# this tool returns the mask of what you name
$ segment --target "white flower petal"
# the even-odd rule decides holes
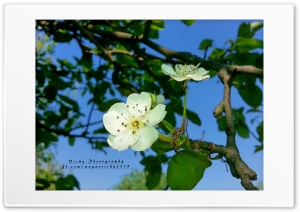
[[[133,94],[129,95],[127,99],[126,106],[130,114],[136,117],[139,117],[143,115],[148,111],[150,110],[151,106],[151,98],[149,93],[143,92],[140,94]]]
[[[202,74],[202,75],[210,73],[208,72],[210,71],[206,71],[204,68],[200,68],[196,70],[195,74]]]
[[[120,115],[121,113],[126,116],[130,115],[129,114],[128,111],[126,107],[126,104],[124,103],[119,102],[121,103],[116,103],[110,107],[110,110],[109,108],[108,112],[113,111],[115,111],[119,113]]]
[[[108,132],[115,136],[123,133],[126,129],[128,125],[128,120],[125,119],[125,116],[121,115],[124,113],[119,113],[115,111],[109,111],[108,113],[104,114],[103,119],[103,123]],[[125,105],[124,102],[123,104]]]
[[[107,139],[108,144],[111,146],[113,146],[113,141],[115,137],[116,136],[114,136],[111,134],[110,134]]]
[[[167,112],[165,110],[166,106],[162,104],[158,104],[154,109],[149,111],[146,115],[143,121],[148,126],[153,126],[161,122],[164,118]]]
[[[172,67],[164,64],[163,65],[162,63],[161,68],[164,74],[169,75],[175,75],[176,77],[177,74]]]
[[[129,130],[124,133],[120,135],[116,136],[111,135],[109,136],[107,141],[108,143],[111,147],[120,151],[124,150],[131,146],[136,144],[139,139],[140,134],[132,134],[132,131]]]
[[[205,79],[209,79],[211,77],[208,75],[204,75],[204,76],[201,74],[191,74],[186,76],[196,81],[205,80]]]
[[[156,95],[156,102],[157,106],[159,104],[164,104],[165,100],[165,97],[162,95]]]
[[[133,150],[138,151],[143,151],[150,148],[154,142],[155,141],[158,139],[158,131],[153,127],[144,127],[146,128],[142,128],[138,133],[140,137],[140,138],[136,144],[131,147]]]
[[[176,76],[171,76],[174,80],[179,81],[183,81],[190,78],[187,77],[185,76],[178,76],[174,77]]]

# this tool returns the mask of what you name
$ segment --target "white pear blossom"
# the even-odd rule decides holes
[[[111,106],[107,113],[103,117],[104,126],[110,134],[107,140],[109,145],[113,148],[121,151],[126,149],[130,147],[136,151],[143,151],[151,147],[154,141],[158,139],[158,132],[154,126],[161,122],[164,118],[167,112],[165,110],[166,106],[162,104],[158,104],[155,108],[151,110],[151,98],[149,93],[142,92],[141,94],[133,94],[129,95],[126,103],[117,103]]]
[[[210,78],[209,71],[207,71],[203,68],[199,68],[197,67],[201,64],[200,63],[196,66],[192,65],[185,65],[179,64],[175,65],[175,71],[171,66],[163,64],[162,63],[161,67],[164,74],[169,75],[174,79],[177,81],[181,81],[193,79],[193,80],[198,81],[208,79]]]

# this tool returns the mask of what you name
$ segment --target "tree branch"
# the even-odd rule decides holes
[[[89,140],[98,139],[102,139],[106,140],[107,138],[108,137],[95,136],[91,136],[91,137],[86,135],[86,133],[80,134],[72,134],[69,132],[62,129],[53,129],[48,126],[47,126],[43,124],[37,120],[36,121],[36,128],[42,128],[49,132],[52,132],[57,134],[60,135],[71,137],[80,138],[84,138]]]
[[[190,149],[197,150],[206,150],[210,152],[210,154],[214,154],[215,153],[219,154],[219,158],[225,157],[230,169],[233,176],[239,179],[240,177],[242,186],[247,190],[259,190],[252,184],[251,180],[257,180],[257,176],[255,172],[248,167],[246,163],[242,160],[238,151],[234,148],[226,146],[220,145],[215,144],[211,142],[202,141],[198,141],[189,139],[188,141],[188,145]]]
[[[235,76],[236,72],[234,69],[230,75],[227,70],[221,69],[218,74],[224,86],[224,92],[223,99],[215,109],[214,112],[214,116],[221,115],[224,110],[226,118],[227,125],[225,130],[227,137],[226,146],[221,148],[218,153],[218,148],[210,145],[210,152],[216,152],[225,157],[228,164],[230,168],[231,173],[235,178],[241,179],[241,183],[244,188],[248,190],[259,190],[252,184],[251,180],[256,180],[257,176],[255,172],[249,168],[245,162],[244,162],[240,156],[236,142],[235,135],[236,137],[236,130],[234,124],[231,103],[231,88],[233,79]]]
[[[183,52],[171,50],[160,45],[148,39],[142,35],[136,36],[129,33],[117,31],[107,31],[96,29],[94,27],[91,23],[87,27],[88,30],[94,33],[96,33],[102,36],[114,38],[120,41],[134,41],[138,42],[143,43],[149,47],[160,53],[165,56],[168,60],[172,59],[177,59],[181,60],[186,63],[192,64],[196,64],[201,63],[201,67],[202,67],[208,70],[212,70],[219,71],[223,69],[228,71],[228,73],[232,73],[234,71],[240,75],[250,76],[258,78],[263,78],[263,69],[260,69],[253,66],[247,65],[243,66],[231,65],[223,64],[219,62],[209,61],[192,54],[188,52]]]

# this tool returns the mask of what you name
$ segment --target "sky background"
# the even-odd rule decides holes
[[[128,169],[82,169],[64,170],[66,174],[70,172],[73,173],[80,183],[81,190],[103,190],[112,189],[114,185],[118,184],[125,175],[130,173],[134,169],[142,170],[145,167],[140,164],[141,156],[130,149],[120,152],[110,148],[106,148],[107,154],[96,150],[92,150],[86,139],[76,139],[74,146],[70,146],[67,139],[60,137],[60,141],[50,148],[56,152],[56,161],[61,165],[68,164],[68,160],[120,160],[131,167]],[[208,38],[213,40],[213,47],[223,48],[227,40],[231,39],[235,40],[237,36],[237,32],[239,25],[243,22],[253,22],[253,20],[211,20],[199,21],[188,27],[180,21],[169,20],[165,22],[165,29],[160,31],[159,39],[154,41],[163,46],[174,50],[187,51],[198,56],[202,57],[204,53],[198,49],[201,41]],[[216,119],[212,115],[213,110],[218,103],[222,100],[223,92],[223,86],[216,76],[212,79],[199,82],[189,82],[187,108],[198,113],[202,123],[200,127],[189,122],[188,129],[189,137],[193,139],[200,139],[204,130],[206,135],[203,140],[213,142],[217,144],[225,145],[226,137],[225,133],[219,131]],[[210,168],[206,170],[203,178],[194,189],[197,190],[245,190],[240,184],[240,179],[233,178],[230,172],[227,172],[225,164],[218,160],[215,160]],[[254,184],[263,181],[263,152],[254,153],[254,146],[259,144],[257,140],[252,136],[248,139],[242,139],[237,134],[237,143],[242,158],[248,165],[252,169],[257,173],[258,179]],[[75,41],[68,44],[57,44],[53,57],[74,61],[74,56],[81,57],[81,51]],[[241,98],[234,87],[232,90],[232,107],[235,108],[245,107],[245,111],[250,108]],[[86,106],[89,96],[83,97],[73,92],[70,96],[78,101],[83,111],[89,112],[91,105]],[[263,117],[261,116],[257,119],[254,125],[250,124],[250,120],[255,117],[250,113],[247,117],[248,124],[250,131],[256,133],[256,127]],[[103,113],[94,110],[91,122],[102,120]],[[263,31],[262,29],[256,33],[255,38],[263,40]],[[151,149],[145,152],[146,155],[156,155]],[[167,170],[167,166],[163,166],[163,172]],[[260,88],[262,88],[261,83],[257,82]],[[175,152],[171,152],[167,154],[170,156]],[[95,62],[102,62],[96,58]],[[156,54],[153,50],[148,52]],[[122,98],[125,103],[126,98]],[[179,119],[176,123],[180,123]]]

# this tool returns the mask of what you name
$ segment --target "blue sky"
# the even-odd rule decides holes
[[[56,159],[60,165],[67,164],[69,159],[76,160],[118,160],[122,160],[131,167],[127,169],[96,169],[92,170],[84,169],[70,170],[79,181],[82,190],[105,190],[110,189],[115,185],[120,182],[123,176],[130,173],[134,168],[142,170],[143,166],[139,163],[141,156],[130,149],[120,152],[106,147],[107,154],[96,150],[92,150],[86,139],[76,139],[74,146],[70,146],[64,137],[60,137],[60,140],[53,149],[57,152]],[[250,20],[211,20],[199,21],[188,27],[179,21],[167,20],[165,29],[160,31],[159,39],[154,41],[166,47],[174,50],[187,51],[202,57],[204,52],[198,49],[201,40],[208,38],[213,40],[213,47],[223,48],[226,41],[230,39],[236,39],[238,26],[243,22],[253,22]],[[212,78],[212,79],[200,82],[189,82],[189,86],[187,107],[199,114],[202,124],[200,127],[189,122],[188,129],[189,137],[193,139],[200,139],[204,130],[205,134],[204,140],[213,142],[219,144],[225,145],[226,137],[225,132],[219,132],[216,120],[212,114],[214,107],[221,101],[223,93],[223,87],[217,77]],[[229,171],[227,172],[225,164],[216,160],[210,168],[206,170],[203,178],[194,189],[197,190],[245,190],[240,184],[240,180],[232,177]],[[237,144],[239,148],[242,159],[257,173],[258,177],[257,183],[263,180],[263,152],[254,153],[254,146],[258,145],[258,141],[252,136],[248,139],[243,139],[237,136]],[[73,56],[80,57],[81,53],[75,41],[70,44],[57,44],[54,55],[56,58],[73,60]],[[232,105],[234,108],[245,107],[246,110],[251,108],[243,102],[238,94],[236,89],[232,88]],[[75,93],[69,94],[80,103],[84,111],[89,112],[91,106],[86,106],[88,97],[83,98]],[[247,118],[249,127],[252,132],[256,132],[256,126],[263,117],[259,117],[254,127],[250,122],[254,115],[250,114]],[[98,121],[102,119],[103,114],[97,111],[93,111],[92,121]],[[263,40],[263,29],[256,33],[256,38]],[[156,155],[151,150],[147,150],[145,155]],[[163,167],[164,172],[168,167]],[[175,154],[172,151],[169,155]],[[262,86],[258,81],[258,86]]]

